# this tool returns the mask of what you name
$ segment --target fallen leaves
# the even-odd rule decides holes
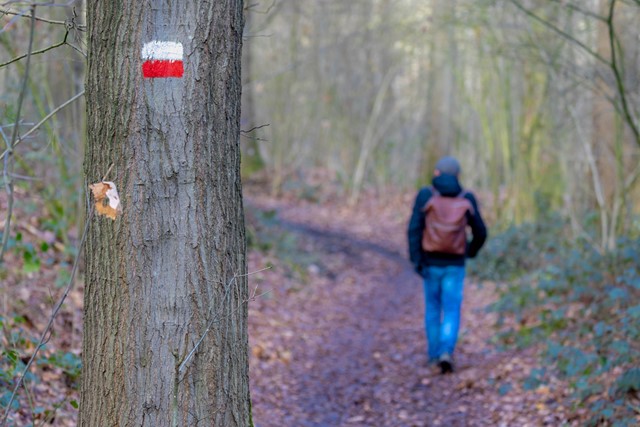
[[[116,186],[113,182],[103,181],[89,185],[95,201],[95,208],[98,214],[115,220],[117,216],[122,210],[120,204],[120,200]]]
[[[268,298],[256,300],[250,304],[251,380],[254,419],[262,426],[300,425],[306,422],[316,425],[436,426],[463,425],[477,426],[488,425],[580,425],[568,421],[568,412],[561,382],[528,390],[521,385],[537,362],[534,352],[499,353],[488,344],[497,317],[483,308],[495,299],[495,289],[491,284],[475,285],[470,283],[465,295],[463,330],[456,355],[459,369],[454,375],[441,376],[433,366],[427,366],[422,318],[423,312],[419,279],[393,256],[366,250],[364,245],[356,246],[358,238],[402,252],[406,244],[402,232],[405,222],[394,219],[400,202],[374,206],[375,199],[366,200],[372,207],[349,212],[329,203],[317,205],[251,198],[263,208],[279,212],[279,218],[300,224],[309,224],[325,233],[309,235],[302,230],[295,234],[299,249],[314,255],[313,264],[321,267],[317,274],[305,275],[303,281],[287,273],[279,260],[269,259],[276,267],[260,279],[260,286],[272,290]],[[265,255],[256,251],[249,254],[250,271],[266,264]],[[360,217],[362,212],[377,212],[376,219]],[[409,207],[412,201],[408,199],[402,203]],[[357,227],[366,222],[370,227]]]
[[[70,248],[74,247],[78,237],[71,232],[67,236],[70,243],[62,245],[47,224],[51,217],[44,200],[30,189],[29,192],[16,192],[15,228],[22,235],[14,248],[6,253],[4,274],[0,270],[0,278],[3,300],[2,321],[0,327],[0,348],[10,355],[17,351],[19,365],[23,367],[35,348],[37,339],[45,328],[53,305],[61,291],[59,282],[69,276]],[[46,360],[58,351],[80,354],[82,334],[82,287],[79,283],[71,292],[54,323],[54,333],[32,366],[18,394],[17,402],[19,409],[10,413],[7,425],[17,426],[40,425],[64,427],[76,426],[78,411],[68,401],[78,401],[78,387],[69,385],[63,368]],[[33,248],[33,257],[41,261],[39,270],[28,273],[23,272],[24,254],[21,247]],[[7,370],[9,358],[6,354],[0,359],[0,370],[12,377],[14,371]],[[1,395],[10,388],[10,382],[0,381]],[[6,208],[6,195],[0,194],[0,213]]]

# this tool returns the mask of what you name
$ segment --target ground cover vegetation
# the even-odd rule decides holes
[[[558,216],[553,216],[540,223],[511,227],[492,239],[474,267],[474,273],[481,278],[497,281],[499,298],[489,309],[499,314],[497,342],[506,348],[536,346],[540,349],[540,365],[525,381],[526,387],[535,388],[546,382],[551,375],[557,375],[570,383],[572,403],[575,409],[586,408],[589,414],[587,425],[605,425],[626,426],[637,425],[640,406],[640,304],[640,270],[638,264],[640,241],[637,234],[619,239],[615,250],[602,253],[585,240],[571,240],[566,221]]]

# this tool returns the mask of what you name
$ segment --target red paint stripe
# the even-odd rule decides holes
[[[184,72],[183,65],[183,61],[167,60],[149,60],[144,62],[142,66],[143,76],[146,78],[161,78],[182,77]]]

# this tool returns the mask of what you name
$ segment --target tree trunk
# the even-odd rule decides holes
[[[446,27],[446,49],[443,55],[442,74],[441,101],[440,112],[442,119],[440,123],[439,140],[439,146],[447,154],[452,155],[457,144],[456,126],[457,100],[457,88],[458,58],[458,44],[456,38],[456,30],[455,26],[457,7],[456,0],[441,0],[440,6],[442,15],[438,18],[449,21]]]
[[[247,44],[243,47],[242,58],[242,68],[243,72],[242,81],[242,110],[241,123],[245,132],[259,126],[256,119],[254,92],[252,77],[252,72],[253,56],[250,37]],[[244,147],[242,157],[242,173],[247,178],[264,167],[264,162],[261,156],[258,139],[262,132],[258,131],[253,131],[245,133],[245,138],[241,140]],[[245,28],[252,32],[251,24],[253,11],[249,10],[245,10]]]
[[[124,212],[115,220],[96,216],[87,236],[83,368],[79,426],[246,426],[251,424],[248,379],[247,298],[245,242],[240,174],[239,126],[241,86],[242,0],[194,1],[152,0],[144,2],[129,1],[95,2],[88,4],[89,60],[87,81],[88,141],[85,158],[86,183],[98,182],[113,163],[114,167],[106,180],[116,182]],[[143,78],[142,46],[153,41],[183,44],[184,75],[176,78]]]

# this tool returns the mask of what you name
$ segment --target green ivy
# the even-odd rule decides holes
[[[0,316],[0,376],[0,409],[5,409],[11,398],[16,380],[25,370],[29,354],[37,344],[35,338],[29,336],[23,326],[27,320],[23,316],[4,317]],[[81,363],[79,355],[69,352],[58,351],[37,360],[37,366],[49,370],[60,369],[64,376],[65,381],[70,387],[78,389],[81,371]],[[39,407],[31,408],[36,416],[44,413],[43,419],[48,419],[56,413],[56,407],[66,403],[62,401],[55,404],[50,408]],[[25,373],[24,381],[28,384],[41,382],[37,372],[32,370]],[[25,404],[22,399],[18,398],[13,400],[11,407],[12,411],[17,411]],[[70,405],[77,409],[77,402],[71,400]]]
[[[586,407],[592,415],[590,425],[608,424],[624,426],[633,424],[635,414],[632,397],[640,392],[640,272],[640,240],[627,238],[619,240],[616,250],[602,255],[584,242],[573,242],[567,238],[562,221],[545,221],[544,224],[529,224],[509,228],[489,241],[486,250],[471,267],[475,276],[497,282],[499,299],[488,308],[499,314],[497,341],[507,347],[523,347],[538,344],[543,348],[541,365],[554,368],[547,371],[535,369],[525,383],[525,388],[535,388],[553,374],[565,379],[573,389],[572,399],[577,407]],[[621,371],[614,384],[607,390],[605,378],[609,378]],[[516,325],[508,329],[504,325]]]

